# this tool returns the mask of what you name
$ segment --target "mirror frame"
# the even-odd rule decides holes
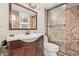
[[[37,30],[37,12],[26,7],[17,3],[9,3],[9,30]],[[30,29],[26,28],[12,28],[12,22],[11,24],[12,18],[11,19],[12,10],[12,4],[15,4],[19,6],[29,10],[36,13],[36,28],[28,28]]]

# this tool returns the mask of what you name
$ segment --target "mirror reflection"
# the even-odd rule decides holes
[[[11,9],[11,13],[10,11],[11,15],[10,13],[11,17],[10,22],[10,27],[11,25],[10,29],[16,29],[14,30],[19,29],[17,30],[22,29],[36,29],[37,25],[36,21],[37,23],[37,13],[34,11],[27,8],[26,7],[19,4],[10,4],[11,6],[10,5]]]

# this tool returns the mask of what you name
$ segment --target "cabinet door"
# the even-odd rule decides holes
[[[34,42],[30,44],[32,45],[29,46],[29,55],[32,56],[36,56],[36,54],[35,49],[36,49],[34,44],[36,44]]]
[[[44,54],[44,52],[43,49],[44,51],[43,44],[43,36],[41,36],[35,44],[35,49],[36,55],[41,56],[45,55]]]
[[[15,41],[10,41],[8,42],[9,46],[8,46],[10,50],[14,50],[20,48],[24,46],[24,42],[20,40],[13,40]]]
[[[26,55],[25,48],[23,47],[21,48],[19,48],[12,51],[11,52],[13,56],[25,56]]]

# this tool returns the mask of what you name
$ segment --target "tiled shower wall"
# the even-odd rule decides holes
[[[67,54],[74,55],[79,55],[79,7],[78,6],[74,6],[74,7],[69,8],[65,10],[65,29],[67,36],[65,44],[66,49],[67,47],[66,52]],[[67,49],[71,50],[70,54],[69,52],[68,54],[69,51]]]
[[[79,9],[76,7],[74,7],[66,9],[66,7],[68,7],[68,4],[67,6],[64,5],[61,6],[57,8],[53,9],[52,8],[49,12],[48,10],[48,33],[49,41],[53,43],[57,43],[55,44],[59,45],[60,49],[59,47],[59,52],[69,55],[79,55]]]

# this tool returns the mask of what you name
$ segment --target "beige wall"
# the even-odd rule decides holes
[[[8,34],[8,17],[9,19],[8,14],[8,4],[0,4],[0,42],[4,39],[5,39],[6,34]]]
[[[9,30],[9,25],[8,27],[9,19],[9,4],[5,3],[3,3],[1,4],[0,2],[0,42],[5,39],[6,39],[6,36],[10,34],[15,34],[27,32],[27,30]],[[44,12],[44,8],[40,7],[40,10],[36,11],[38,12],[38,15],[37,20],[38,18],[37,23],[37,30],[33,30],[33,31],[31,29],[31,32],[37,32],[44,34],[44,19],[45,15]]]

